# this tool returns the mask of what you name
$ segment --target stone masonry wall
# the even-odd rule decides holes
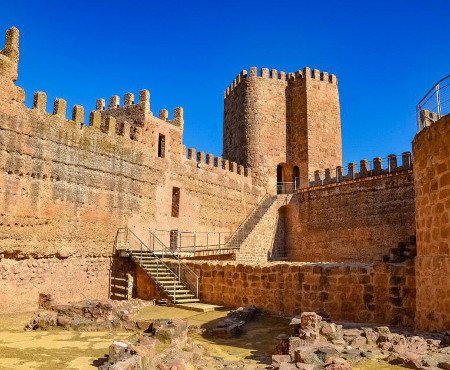
[[[286,162],[286,100],[285,93],[287,84],[286,79],[279,75],[277,71],[273,71],[269,79],[269,69],[261,69],[262,76],[258,76],[258,71],[256,67],[251,67],[248,79],[245,70],[241,75],[240,85],[229,91],[224,100],[224,132],[223,143],[224,157],[231,160],[240,162],[252,168],[254,178],[257,184],[271,188],[275,187],[277,165]]]
[[[59,98],[54,101],[52,113],[47,112],[47,95],[42,92],[35,93],[32,110],[24,106],[25,92],[13,83],[17,78],[18,46],[19,34],[17,29],[10,29],[5,47],[0,54],[0,266],[18,265],[19,274],[7,275],[18,283],[10,282],[12,289],[7,289],[0,310],[28,309],[36,297],[28,297],[27,291],[34,295],[34,290],[21,283],[21,276],[27,276],[26,260],[36,259],[45,261],[55,269],[54,279],[47,275],[46,293],[53,293],[56,299],[68,299],[69,295],[58,288],[64,284],[72,288],[70,298],[84,297],[85,292],[91,292],[91,299],[108,296],[109,280],[102,278],[90,280],[87,288],[85,269],[79,265],[90,258],[97,258],[99,266],[112,256],[117,228],[128,226],[145,241],[149,238],[149,229],[177,229],[195,231],[233,231],[262,197],[264,189],[253,186],[249,168],[189,149],[189,159],[182,141],[183,122],[183,108],[176,108],[173,120],[169,120],[167,111],[163,110],[158,118],[150,111],[150,94],[146,89],[140,92],[139,101],[135,102],[132,94],[127,93],[122,106],[117,96],[112,97],[106,110],[104,99],[100,99],[88,120],[84,107],[76,105],[67,120],[67,102]],[[174,186],[180,189],[178,216],[172,216],[172,196]],[[164,155],[159,155],[158,144],[159,135],[165,135]],[[63,268],[82,271],[65,276],[56,272]],[[99,268],[106,273],[107,265]]]
[[[254,305],[271,313],[286,315],[297,315],[307,310],[330,315],[331,319],[358,322],[369,322],[410,326],[414,326],[415,298],[415,276],[413,263],[394,264],[378,263],[373,264],[351,263],[334,264],[310,263],[276,263],[259,265],[253,264],[240,264],[236,262],[188,262],[188,266],[200,277],[200,296],[205,302],[232,307],[247,305]]]
[[[159,158],[152,154],[146,144],[118,135],[103,132],[92,127],[82,126],[36,109],[28,110],[23,105],[2,103],[0,107],[0,195],[0,253],[4,259],[14,259],[28,257],[54,257],[57,264],[59,258],[93,256],[101,258],[112,255],[117,228],[128,225],[146,241],[149,228],[169,228],[198,231],[203,230],[230,231],[237,227],[239,223],[254,206],[262,195],[262,190],[252,186],[250,178],[241,174],[188,159],[181,155]],[[180,188],[180,215],[176,218],[171,215],[173,185]],[[91,291],[108,292],[108,281],[100,279],[91,283],[98,286]],[[11,291],[11,298],[23,296]],[[84,292],[84,286],[73,284]]]
[[[423,330],[432,330],[441,331],[450,330],[450,115],[446,115],[417,134],[413,142],[413,150],[415,162],[415,172],[417,247],[416,267],[417,275],[417,291],[416,328]]]
[[[85,299],[106,299],[110,297],[109,282],[115,276],[124,276],[128,273],[134,274],[134,266],[126,261],[119,261],[115,258],[98,256],[92,256],[59,258],[53,257],[36,258],[28,256],[20,259],[6,258],[0,258],[0,292],[1,290],[0,313],[31,311],[37,309],[39,293],[51,293],[59,302],[75,301]]]
[[[366,262],[381,261],[384,255],[389,254],[389,250],[398,246],[399,242],[406,242],[415,235],[414,204],[414,187],[412,171],[405,171],[400,173],[359,179],[348,182],[303,189],[293,196],[287,207],[286,215],[286,249],[289,260],[312,262],[355,261]]]
[[[224,158],[240,162],[252,168],[254,178],[257,184],[264,186],[270,191],[274,188],[277,181],[277,166],[281,165],[283,169],[280,182],[293,182],[293,168],[299,166],[300,184],[305,184],[315,171],[342,165],[342,145],[339,96],[336,76],[308,68],[289,74],[272,69],[263,68],[259,71],[253,66],[248,74],[244,69],[226,90],[224,101],[224,134],[223,138]]]

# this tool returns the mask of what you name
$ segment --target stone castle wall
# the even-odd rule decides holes
[[[450,115],[446,115],[417,134],[413,142],[413,151],[415,162],[415,177],[416,209],[417,244],[416,271],[417,277],[417,292],[416,325],[418,329],[443,331],[450,330]]]
[[[246,305],[254,305],[274,314],[289,315],[297,315],[305,311],[312,311],[329,315],[332,320],[379,323],[410,326],[414,326],[415,298],[415,279],[414,264],[410,262],[402,264],[377,263],[373,264],[353,263],[332,264],[310,263],[276,263],[259,265],[255,264],[240,264],[236,262],[188,262],[188,266],[200,277],[200,296],[206,302],[234,308]]]
[[[286,252],[289,260],[327,262],[357,261],[364,262],[381,261],[384,255],[389,255],[389,249],[397,247],[399,243],[409,241],[415,234],[414,186],[412,170],[371,177],[305,189],[294,195],[284,211],[286,232],[285,236]]]
[[[0,288],[3,293],[0,311],[25,310],[35,308],[37,286],[43,292],[54,293],[57,299],[80,299],[89,294],[92,299],[108,296],[109,286],[108,274],[117,228],[129,225],[145,241],[148,237],[148,229],[157,228],[199,231],[233,231],[262,197],[263,190],[253,186],[249,170],[230,162],[222,163],[221,159],[202,153],[192,156],[193,150],[189,150],[190,158],[186,158],[186,150],[181,143],[181,127],[148,114],[140,129],[118,118],[105,116],[105,124],[99,126],[91,114],[91,126],[84,125],[83,109],[75,108],[71,121],[65,118],[65,101],[57,99],[54,114],[47,113],[45,95],[41,93],[35,96],[34,108],[30,110],[23,105],[23,98],[14,101],[10,95],[2,95],[0,101],[0,244]],[[180,188],[179,217],[172,217],[172,187]],[[166,134],[166,157],[157,157],[157,140],[160,133]],[[27,263],[32,257],[55,270],[53,283],[50,270],[29,268]],[[70,295],[59,288],[66,284]],[[74,271],[64,276],[63,270]],[[91,279],[92,271],[97,278]],[[115,130],[120,123],[121,129]]]
[[[252,68],[247,79],[246,71],[238,75],[241,79],[237,86],[229,91],[224,100],[224,126],[223,147],[225,158],[242,163],[252,168],[256,183],[273,189],[276,185],[273,178],[278,164],[286,162],[286,100],[285,93],[287,84],[286,79],[279,78],[278,73],[274,71],[270,79],[266,68],[262,70],[262,77],[258,77],[257,68]]]

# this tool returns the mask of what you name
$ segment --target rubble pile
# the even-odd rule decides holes
[[[281,335],[277,338],[275,353],[272,357],[272,365],[275,369],[286,370],[296,369],[311,370],[325,369],[330,370],[351,370],[352,365],[364,359],[378,359],[386,361],[391,364],[413,369],[450,369],[450,334],[430,334],[428,339],[406,333],[394,333],[387,327],[365,327],[344,329],[342,325],[338,325],[332,322],[322,320],[321,316],[313,312],[304,312],[300,316],[293,318],[290,324],[291,336]]]
[[[117,329],[134,330],[139,329],[139,323],[135,320],[133,315],[141,308],[148,305],[152,305],[154,303],[136,299],[124,300],[120,301],[116,300],[86,300],[65,304],[59,304],[55,303],[50,295],[44,294],[40,294],[39,299],[39,309],[35,311],[31,320],[25,328],[31,330],[48,330],[54,328],[89,331]]]
[[[244,327],[248,322],[253,320],[257,315],[260,311],[254,306],[247,306],[245,307],[241,307],[228,313],[227,318],[218,322],[215,326],[207,328],[204,333],[206,336],[215,337],[231,337],[240,335],[243,331]]]

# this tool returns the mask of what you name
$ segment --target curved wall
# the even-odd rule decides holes
[[[441,331],[450,329],[450,116],[449,114],[417,134],[413,142],[416,209],[417,250],[418,254],[416,260],[417,288],[416,327],[422,330],[436,330]]]
[[[252,168],[252,174],[257,184],[271,188],[275,187],[277,165],[286,162],[286,90],[287,82],[276,77],[271,78],[267,76],[261,77],[251,73],[250,77],[245,79],[225,98],[224,109],[224,158],[228,159]]]

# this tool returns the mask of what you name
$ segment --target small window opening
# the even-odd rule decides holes
[[[159,134],[158,143],[158,157],[163,158],[165,157],[165,136],[161,134]]]
[[[180,188],[176,187],[173,187],[172,192],[172,209],[171,213],[172,217],[179,217],[180,196]]]
[[[299,188],[300,182],[300,171],[298,166],[294,166],[293,177],[294,186],[295,190]]]

